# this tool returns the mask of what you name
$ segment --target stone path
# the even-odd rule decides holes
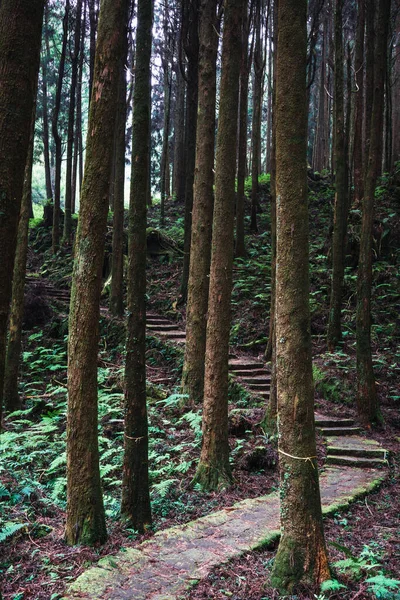
[[[222,564],[246,551],[273,544],[279,537],[279,498],[277,492],[263,497],[239,502],[233,506],[181,526],[157,532],[151,539],[134,548],[123,549],[115,555],[101,559],[97,565],[89,569],[68,587],[64,599],[119,600],[178,600],[182,593],[208,574],[216,566]],[[359,497],[371,491],[386,478],[386,453],[377,442],[360,437],[360,430],[351,419],[339,419],[316,413],[316,425],[327,439],[327,465],[320,476],[321,495],[324,514],[334,513]],[[252,393],[268,399],[270,390],[270,376],[264,364],[255,360],[232,357],[229,362],[230,371]],[[172,342],[181,344],[185,342],[185,331],[167,319],[153,314],[147,314],[147,327],[149,332]]]

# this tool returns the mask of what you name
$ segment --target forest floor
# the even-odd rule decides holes
[[[1,448],[0,485],[0,565],[3,599],[61,599],[64,588],[100,557],[117,552],[122,547],[134,547],[154,534],[139,536],[118,520],[122,449],[122,398],[124,325],[102,310],[99,371],[100,457],[109,539],[103,548],[68,548],[63,541],[65,510],[65,438],[67,302],[61,298],[50,299],[45,286],[68,290],[71,270],[71,250],[64,247],[54,261],[48,250],[49,233],[39,227],[31,231],[30,271],[41,275],[30,282],[27,297],[21,391],[24,406],[6,419]],[[350,568],[337,565],[334,575],[344,587],[325,592],[318,598],[395,598],[395,592],[383,584],[375,595],[368,588],[365,577],[382,573],[395,576],[400,573],[399,467],[400,445],[400,409],[399,288],[398,279],[400,236],[399,199],[393,195],[387,181],[380,186],[374,269],[373,326],[374,365],[385,424],[381,430],[365,433],[390,451],[388,478],[379,490],[325,520],[325,530],[332,564],[344,558],[353,561]],[[257,424],[264,411],[263,401],[250,395],[238,385],[230,384],[230,408],[251,408],[245,431],[231,427],[230,439],[234,485],[218,493],[204,493],[191,483],[200,449],[201,407],[184,405],[178,391],[183,350],[149,336],[147,353],[152,501],[155,531],[191,521],[247,498],[256,498],[278,489],[276,441],[266,437]],[[322,184],[310,192],[311,230],[311,298],[314,376],[316,384],[316,406],[322,413],[355,417],[355,297],[357,241],[359,210],[352,211],[350,222],[350,242],[345,284],[343,342],[338,352],[328,354],[325,343],[329,290],[329,231],[332,218],[332,189]],[[258,234],[246,237],[248,257],[235,260],[231,344],[240,355],[263,357],[268,328],[270,267],[270,249],[267,198],[263,197]],[[215,569],[185,596],[193,599],[226,598],[257,600],[276,597],[267,583],[274,550],[254,551]],[[167,247],[167,253],[154,253],[148,260],[148,294],[151,309],[183,324],[185,315],[177,302],[183,253]],[[183,239],[183,208],[170,203],[166,232],[179,249]],[[158,206],[150,210],[150,226],[157,228]],[[296,598],[313,598],[313,593],[306,590]],[[319,447],[322,458],[325,450],[320,438]]]

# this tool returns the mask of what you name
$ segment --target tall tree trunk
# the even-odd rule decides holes
[[[122,317],[124,313],[123,298],[123,279],[124,257],[124,209],[125,187],[125,158],[126,142],[125,135],[127,111],[127,105],[126,98],[127,86],[125,69],[128,43],[126,38],[124,56],[120,66],[120,75],[118,93],[118,104],[116,120],[115,142],[114,201],[112,248],[112,272],[110,298],[110,310],[113,315]]]
[[[252,59],[252,52],[254,36],[250,49],[248,39],[250,28],[250,15],[248,15],[248,9],[247,4],[244,4],[244,14],[242,28],[242,48],[240,72],[239,95],[239,124],[238,147],[237,183],[236,206],[236,230],[235,253],[236,257],[244,257],[246,253],[245,246],[244,212],[245,190],[246,166],[247,144],[248,99],[249,76]]]
[[[24,312],[24,296],[28,247],[28,236],[30,212],[34,138],[36,102],[32,112],[31,135],[25,172],[22,201],[18,226],[18,236],[13,275],[12,290],[12,299],[11,303],[6,363],[4,383],[4,402],[6,410],[11,411],[20,409],[21,403],[18,391],[18,380],[21,350],[22,327]]]
[[[356,348],[357,352],[357,404],[359,417],[363,424],[369,427],[382,420],[376,389],[372,358],[371,339],[371,299],[372,277],[372,237],[374,213],[374,198],[377,179],[381,164],[382,154],[383,109],[384,91],[384,82],[387,54],[388,27],[390,14],[390,0],[379,0],[378,7],[374,64],[374,86],[373,105],[371,117],[371,125],[368,163],[365,182],[364,196],[362,206],[362,218],[359,262],[357,284]]]
[[[6,353],[7,326],[12,292],[12,276],[16,249],[18,225],[22,197],[26,160],[27,160],[33,107],[36,90],[40,56],[40,45],[44,6],[44,0],[2,0],[0,8],[0,254],[1,258],[0,263],[0,430],[1,424]]]
[[[314,156],[313,167],[315,171],[321,172],[322,170],[327,168],[327,142],[328,124],[326,121],[326,79],[327,57],[327,16],[324,17],[323,24],[321,58],[319,86],[318,115],[316,137],[314,147]]]
[[[334,220],[332,246],[332,271],[329,318],[327,340],[329,351],[333,352],[341,338],[341,317],[344,271],[344,264],[346,248],[346,240],[348,209],[348,175],[345,126],[344,119],[344,89],[343,66],[344,62],[343,41],[343,20],[342,16],[344,0],[336,0],[335,23],[335,94],[334,99],[335,121],[335,168],[336,166]]]
[[[68,359],[67,472],[67,513],[65,537],[68,545],[103,543],[107,537],[100,479],[98,444],[97,375],[101,281],[108,207],[108,194],[112,155],[112,146],[104,141],[113,139],[120,64],[124,48],[124,40],[127,34],[127,19],[129,0],[103,0],[100,13],[93,86],[89,117],[84,180],[81,196],[80,216],[76,241],[69,324]]]
[[[184,202],[185,190],[185,161],[184,138],[185,129],[184,125],[185,121],[185,82],[178,64],[176,72],[176,103],[174,115],[174,155],[173,188],[173,192],[176,196],[177,203]]]
[[[358,12],[355,53],[355,74],[356,90],[354,128],[354,152],[353,156],[354,164],[354,202],[357,207],[363,196],[364,166],[363,145],[362,141],[363,137],[363,118],[364,96],[364,43],[365,21],[365,0],[358,0]]]
[[[251,199],[251,216],[250,229],[253,233],[258,231],[257,220],[257,211],[259,207],[258,194],[258,185],[259,163],[261,144],[261,116],[262,88],[264,65],[263,61],[261,37],[261,29],[262,25],[261,14],[261,0],[256,0],[255,15],[255,21],[256,39],[254,53],[254,69],[253,92],[253,114],[251,143],[252,147],[252,165],[251,174],[252,178]]]
[[[64,75],[68,32],[68,24],[70,8],[70,0],[66,0],[63,22],[63,32],[62,45],[59,65],[56,92],[55,103],[52,115],[52,131],[55,147],[55,166],[54,189],[54,202],[53,219],[52,242],[53,254],[58,250],[60,239],[60,210],[61,171],[62,155],[62,142],[58,127],[58,123],[61,105],[61,98]]]
[[[229,339],[231,320],[231,298],[233,255],[233,237],[236,151],[237,133],[239,76],[241,49],[241,23],[243,16],[243,0],[226,0],[225,4],[221,74],[220,102],[216,152],[215,187],[215,200],[213,222],[212,247],[208,309],[205,367],[204,398],[202,431],[203,435],[201,454],[195,478],[205,489],[216,489],[231,482],[231,471],[229,461],[228,426],[228,369]]]
[[[81,40],[80,44],[76,101],[76,122],[74,138],[74,159],[72,172],[71,199],[71,212],[73,215],[76,211],[77,186],[78,180],[78,166],[79,168],[79,193],[81,189],[82,179],[80,173],[83,169],[83,165],[81,160],[82,146],[82,88],[83,68],[85,44],[85,30],[86,16],[87,0],[84,0],[83,19],[83,26],[81,29]]]
[[[89,16],[90,32],[89,63],[89,105],[92,97],[92,93],[94,70],[95,63],[96,43],[96,38],[98,22],[98,15],[97,0],[88,0],[89,4]]]
[[[307,0],[279,0],[278,23],[276,126],[277,211],[277,281],[276,332],[278,412],[278,427],[280,475],[281,521],[282,534],[272,573],[271,583],[282,593],[293,593],[299,585],[318,584],[330,577],[323,530],[316,453],[309,303],[309,283],[307,174],[306,151],[307,142],[306,67],[307,34],[306,30]]]
[[[366,177],[366,173],[368,166],[371,129],[372,108],[374,93],[374,64],[375,42],[375,24],[376,4],[375,0],[365,0],[365,20],[366,24],[365,41],[365,107],[364,130],[364,154],[365,158],[364,163],[364,184]]]
[[[138,0],[138,20],[136,38],[136,57],[132,140],[132,166],[129,229],[128,306],[128,332],[126,348],[125,387],[125,431],[121,513],[139,533],[145,531],[151,524],[151,511],[149,493],[148,466],[148,430],[146,400],[145,331],[146,319],[146,221],[150,117],[151,64],[150,63],[152,36],[153,4],[152,0]]]
[[[53,198],[50,163],[49,140],[49,126],[47,92],[48,94],[47,86],[47,66],[50,60],[49,36],[48,31],[48,7],[47,3],[45,7],[44,28],[44,39],[45,51],[42,60],[42,94],[43,98],[42,102],[43,118],[43,149],[45,169],[46,195],[46,200],[52,200]]]
[[[392,74],[392,105],[393,109],[392,120],[392,147],[391,160],[392,158],[391,170],[393,170],[397,162],[400,161],[400,10],[398,10],[395,29],[395,42],[393,48],[393,55],[395,56]]]
[[[71,59],[71,78],[68,117],[67,149],[66,164],[66,178],[65,191],[64,220],[63,237],[65,241],[69,242],[71,235],[72,184],[73,150],[75,119],[76,91],[77,84],[79,61],[79,53],[81,42],[81,24],[82,0],[77,0],[76,11],[75,31],[74,36],[74,47]]]
[[[197,130],[193,212],[187,309],[186,314],[186,340],[182,382],[182,391],[189,395],[190,401],[198,403],[202,401],[204,390],[204,369],[210,264],[213,210],[214,156],[216,88],[216,64],[218,41],[218,33],[216,19],[216,0],[202,0],[200,7],[200,30],[198,119]]]
[[[167,185],[167,179],[169,171],[168,158],[169,131],[170,117],[171,93],[172,74],[169,73],[169,67],[167,58],[165,56],[163,68],[164,84],[164,121],[162,147],[161,163],[160,184],[161,197],[160,204],[160,225],[163,229],[165,225],[165,201]]]
[[[198,57],[199,49],[198,26],[198,20],[199,0],[185,0],[188,32],[184,42],[185,51],[188,59],[187,78],[186,112],[185,135],[185,173],[186,177],[185,184],[185,222],[184,245],[184,255],[181,284],[180,289],[180,302],[185,302],[187,298],[187,289],[189,273],[192,220],[193,194],[196,142],[197,115],[198,95]]]

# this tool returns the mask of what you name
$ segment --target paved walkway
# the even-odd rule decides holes
[[[269,545],[279,537],[279,502],[277,492],[263,497],[239,502],[233,506],[180,526],[157,532],[152,539],[143,543],[135,549],[128,548],[115,555],[101,559],[97,565],[89,569],[68,587],[64,599],[119,600],[175,600],[192,585],[205,576],[216,566],[226,562],[246,551]],[[356,498],[370,491],[380,484],[385,477],[385,471],[377,469],[333,466],[328,468],[320,475],[320,480],[323,510],[325,514],[332,513],[347,505]]]
[[[181,594],[205,576],[215,567],[239,556],[244,552],[272,544],[279,538],[279,498],[277,492],[263,497],[241,501],[233,506],[183,525],[157,532],[154,537],[135,548],[126,548],[114,555],[101,559],[96,566],[90,568],[68,587],[64,599],[119,600],[178,600]],[[349,419],[338,419],[316,413],[316,424],[328,441],[327,465],[320,476],[321,497],[324,514],[334,513],[359,497],[371,491],[383,481],[386,475],[386,453],[376,442],[368,441],[361,437],[359,428]],[[252,393],[268,399],[270,378],[264,364],[251,359],[231,358],[230,370]],[[162,316],[147,314],[148,328],[152,333],[175,343],[185,343],[185,333]]]

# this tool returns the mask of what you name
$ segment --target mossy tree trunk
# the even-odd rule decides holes
[[[186,112],[185,135],[185,200],[184,241],[184,254],[181,285],[180,290],[180,302],[187,302],[187,289],[189,274],[191,239],[194,177],[195,163],[197,118],[198,94],[198,71],[199,37],[198,27],[199,19],[199,0],[184,0],[183,20],[182,31],[183,43],[188,62],[187,74]]]
[[[182,391],[189,395],[190,401],[198,403],[202,401],[204,389],[204,367],[210,267],[213,207],[215,123],[216,87],[216,62],[218,42],[218,32],[216,10],[217,5],[215,0],[203,0],[200,5],[199,60],[199,83],[198,114],[192,228],[188,290],[185,355],[182,382]]]
[[[40,45],[44,6],[44,0],[2,0],[0,7],[0,254],[1,258],[0,263],[0,429],[2,412],[6,350],[7,328],[12,290],[12,277],[17,240],[18,222],[22,198],[26,162],[28,154],[30,131],[40,58]]]
[[[329,318],[327,340],[329,351],[334,351],[341,338],[341,320],[343,287],[348,211],[349,206],[348,197],[348,173],[346,136],[344,118],[344,86],[343,67],[344,63],[343,40],[343,16],[342,18],[344,0],[336,0],[335,19],[335,93],[334,97],[335,123],[335,134],[334,138],[335,148],[335,199],[332,247],[332,269]]]
[[[33,157],[36,102],[32,114],[31,134],[25,173],[22,201],[18,226],[18,236],[14,267],[12,289],[12,299],[10,313],[4,386],[4,402],[6,410],[11,412],[21,407],[21,402],[18,390],[18,379],[20,362],[23,318],[24,314],[24,298],[28,244],[28,236],[31,200],[31,192]]]
[[[362,206],[362,217],[359,264],[357,282],[356,348],[357,356],[357,406],[360,419],[364,425],[369,427],[380,422],[382,418],[376,389],[372,358],[371,339],[371,304],[372,282],[372,241],[374,210],[374,198],[377,179],[380,169],[382,157],[383,106],[384,100],[384,83],[387,55],[387,45],[390,11],[390,0],[379,0],[376,24],[376,37],[374,67],[374,89],[368,161]]]
[[[65,537],[68,545],[103,543],[107,537],[99,471],[97,393],[97,368],[99,329],[99,313],[102,271],[107,217],[109,184],[112,162],[112,144],[104,142],[114,138],[114,133],[119,75],[127,26],[128,0],[103,0],[100,11],[94,77],[88,127],[85,170],[81,197],[79,222],[76,241],[69,324],[68,361],[67,469],[67,515]]]
[[[239,76],[241,49],[241,24],[243,16],[243,0],[226,0],[225,5],[221,73],[221,82],[219,116],[216,152],[215,189],[211,262],[206,345],[204,398],[202,432],[203,436],[201,454],[195,478],[205,489],[216,489],[231,482],[231,471],[229,461],[228,426],[228,371],[229,339],[231,320],[231,304],[235,178],[236,151],[231,150],[236,148],[238,109]]]
[[[324,538],[316,455],[309,302],[309,285],[307,173],[306,151],[307,139],[306,83],[307,15],[307,0],[279,0],[278,21],[276,130],[277,255],[276,351],[277,355],[278,427],[279,438],[280,470],[281,525],[282,534],[272,573],[272,584],[282,593],[293,593],[299,585],[317,585],[330,576]]]
[[[151,512],[149,492],[148,465],[148,429],[146,399],[145,332],[146,322],[146,220],[148,171],[149,167],[150,95],[151,67],[150,63],[152,36],[153,6],[152,0],[138,0],[138,20],[136,38],[136,56],[132,139],[132,164],[129,227],[128,305],[128,331],[126,347],[125,388],[125,427],[121,513],[137,531],[144,532],[151,524]]]
[[[117,115],[116,116],[115,147],[114,191],[113,216],[112,257],[112,274],[110,296],[110,311],[115,316],[122,317],[124,313],[123,298],[123,279],[124,257],[124,210],[125,188],[125,156],[126,144],[125,135],[127,111],[127,106],[126,95],[127,89],[126,74],[125,70],[128,47],[128,40],[126,37],[123,57],[119,67],[120,71],[119,78]]]

